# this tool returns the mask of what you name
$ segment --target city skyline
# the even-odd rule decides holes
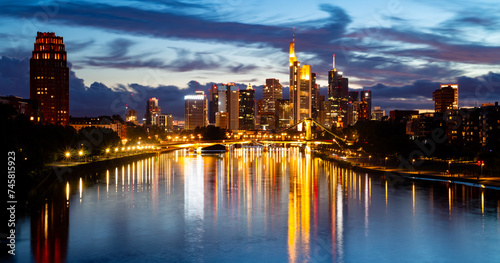
[[[216,1],[199,4],[184,2],[162,3],[147,1],[139,4],[126,1],[111,3],[86,1],[66,2],[46,2],[5,4],[1,12],[4,27],[0,27],[0,34],[5,40],[0,47],[0,94],[29,97],[29,59],[36,31],[53,32],[65,39],[70,77],[70,113],[73,117],[119,114],[125,116],[126,104],[143,117],[145,101],[151,97],[158,97],[160,105],[165,113],[172,113],[176,119],[182,119],[183,97],[200,89],[207,93],[212,83],[235,82],[241,90],[251,83],[256,91],[256,99],[262,98],[262,88],[267,78],[279,78],[284,90],[288,91],[288,45],[292,38],[292,27],[295,27],[295,51],[303,64],[311,65],[321,87],[321,94],[325,95],[332,54],[336,54],[336,67],[348,77],[350,89],[371,89],[374,95],[371,106],[382,106],[387,112],[392,109],[433,109],[432,93],[442,83],[457,83],[460,87],[460,107],[498,101],[500,78],[497,55],[500,50],[498,43],[499,34],[494,31],[500,20],[492,5],[472,3],[450,4],[421,3],[390,1],[386,3],[363,3],[366,7],[345,3],[339,5],[294,3],[274,8],[283,2],[269,3],[262,14],[251,3]]]

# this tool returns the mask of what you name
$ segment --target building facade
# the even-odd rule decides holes
[[[282,86],[279,81],[280,80],[272,78],[270,79],[266,79],[266,84],[263,88],[263,94],[264,112],[268,112],[273,113],[275,112],[275,104],[276,100],[284,98],[283,97],[282,90]]]
[[[184,97],[185,103],[185,117],[184,115],[185,123],[185,129],[189,130],[193,130],[197,127],[205,127],[207,123],[207,100],[205,95],[203,91],[196,91],[196,95],[187,95]]]
[[[67,66],[67,55],[63,41],[63,37],[57,36],[53,33],[45,32],[37,32],[36,42],[34,44],[34,50],[30,59],[30,99],[38,105],[42,118],[43,123],[52,124],[68,125],[69,121],[69,69]]]
[[[159,101],[157,98],[153,97],[153,98],[148,99],[146,108],[145,119],[145,124],[148,125],[158,125],[156,122],[157,116],[161,113],[161,109],[159,106]]]
[[[433,91],[433,99],[435,102],[435,112],[445,113],[448,110],[458,110],[458,84],[441,84],[440,89]]]
[[[239,128],[241,130],[255,130],[255,91],[250,84],[249,84],[246,90],[239,90]]]
[[[208,120],[209,124],[215,124],[215,113],[219,111],[218,103],[219,101],[219,94],[217,85],[212,85],[209,90],[208,105]]]

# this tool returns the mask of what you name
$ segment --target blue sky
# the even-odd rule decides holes
[[[212,83],[236,82],[242,85],[252,84],[259,90],[267,78],[278,78],[284,86],[288,86],[288,47],[292,34],[292,28],[296,27],[296,53],[302,64],[311,64],[322,88],[327,87],[327,73],[331,66],[331,54],[336,54],[338,68],[349,80],[351,89],[372,89],[374,104],[387,110],[398,109],[433,109],[432,91],[438,88],[440,83],[460,83],[460,106],[472,106],[500,100],[500,6],[494,1],[405,1],[399,0],[377,1],[257,1],[250,0],[178,1],[147,0],[143,1],[117,1],[65,0],[60,1],[0,1],[0,94],[29,97],[29,60],[37,31],[52,32],[63,37],[71,66],[70,93],[70,114],[74,116],[92,116],[102,114],[124,114],[126,104],[143,114],[147,97],[158,97],[163,111],[174,115],[178,120],[183,118],[183,96],[208,87]]]

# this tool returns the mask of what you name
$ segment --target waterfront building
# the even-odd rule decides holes
[[[255,124],[256,129],[260,130],[261,129],[262,129],[260,125],[261,121],[261,115],[264,111],[264,103],[263,99],[259,99],[261,100],[256,100],[255,109],[256,113]]]
[[[218,103],[219,99],[219,94],[217,85],[212,85],[209,90],[208,105],[208,120],[209,124],[215,124],[215,115],[219,110]]]
[[[205,95],[203,91],[196,91],[196,95],[187,95],[184,97],[185,103],[185,117],[184,115],[185,123],[185,129],[189,130],[193,130],[197,127],[205,127],[207,122],[207,100]]]
[[[156,98],[154,97],[149,99],[148,99],[146,108],[145,119],[145,125],[149,125],[147,126],[153,125],[157,125],[156,121],[156,117],[161,113],[161,107],[160,109],[158,102],[160,101]]]
[[[369,90],[364,90],[361,92],[361,96],[360,100],[364,100],[366,102],[367,106],[367,119],[371,119],[372,105],[372,92]]]
[[[433,91],[433,99],[435,102],[435,112],[445,113],[448,110],[454,110],[458,109],[458,84],[441,84],[440,89]]]
[[[275,104],[276,100],[284,98],[283,97],[282,90],[282,86],[279,81],[280,80],[273,78],[269,78],[271,79],[266,79],[266,85],[263,86],[263,97],[264,109],[263,107],[264,112],[268,112],[273,113],[275,112]]]
[[[331,103],[331,115],[332,127],[342,127],[347,126],[348,112],[349,95],[348,84],[348,78],[343,78],[343,73],[338,71],[335,67],[335,55],[333,55],[333,62],[332,64],[333,68],[329,71],[328,76],[328,99]]]
[[[250,84],[249,84],[246,90],[239,90],[239,130],[251,130],[255,129],[255,91]]]
[[[63,41],[63,37],[57,36],[52,32],[37,32],[36,42],[34,44],[34,50],[30,59],[30,98],[39,108],[43,123],[50,124],[54,124],[67,125],[69,121],[69,69],[67,65],[67,55]]]
[[[4,96],[0,97],[0,103],[8,104],[13,106],[16,110],[18,114],[22,114],[26,116],[32,121],[36,123],[39,123],[42,119],[41,113],[39,107],[30,99],[24,99],[20,97],[9,95],[11,96]]]
[[[123,120],[107,116],[103,116],[99,117],[71,117],[69,120],[69,125],[77,131],[83,128],[90,127],[104,128],[111,129],[117,133],[122,140],[126,139],[127,133],[127,124]]]
[[[156,122],[158,126],[168,132],[172,132],[173,130],[173,116],[170,114],[157,114],[155,118],[155,124]]]
[[[290,78],[290,103],[293,109],[293,122],[294,124],[299,122],[306,118],[311,118],[312,108],[312,74],[310,65],[303,65],[302,68],[299,60],[298,62],[295,53],[295,36],[293,36],[293,39],[289,46],[289,56]]]
[[[235,87],[235,83],[228,83],[230,84],[226,84],[226,110],[228,114],[228,129],[231,130],[239,130],[239,92],[238,90],[234,90],[230,87]]]
[[[221,112],[216,112],[215,117],[215,121],[216,119],[215,125],[216,127],[220,127],[223,129],[227,129],[228,125],[228,114],[227,112],[223,112],[219,111]]]

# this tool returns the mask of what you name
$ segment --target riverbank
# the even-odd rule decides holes
[[[389,166],[385,167],[381,166],[372,165],[364,163],[359,163],[331,156],[321,153],[317,153],[316,156],[322,159],[334,162],[338,164],[342,167],[346,167],[358,172],[369,172],[375,174],[390,176],[398,176],[403,178],[421,180],[442,181],[468,185],[478,187],[495,189],[500,190],[500,177],[484,176],[478,178],[477,176],[462,176],[446,174],[440,171],[429,169],[420,169],[417,171],[404,170],[397,167]],[[425,168],[425,164],[421,166]]]
[[[30,190],[28,199],[34,200],[32,197],[38,197],[43,196],[56,184],[72,180],[79,177],[88,177],[93,178],[98,172],[106,169],[111,166],[116,166],[138,160],[159,155],[160,154],[170,152],[177,149],[171,148],[172,149],[167,148],[162,150],[143,152],[133,154],[103,158],[94,161],[84,162],[57,162],[46,165],[45,176],[37,185]]]

